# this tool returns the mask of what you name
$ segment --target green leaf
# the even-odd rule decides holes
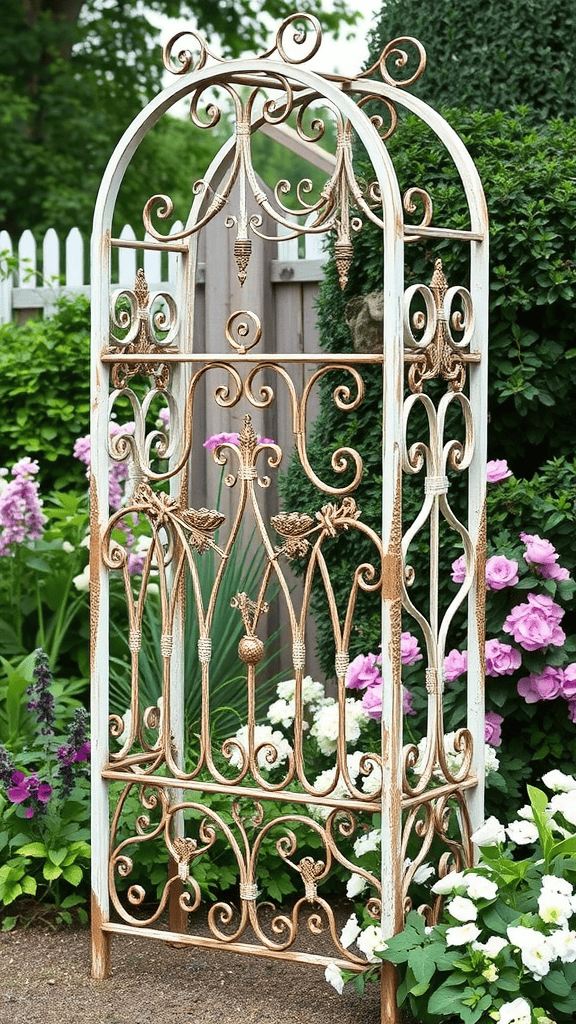
[[[43,843],[37,842],[33,842],[18,848],[17,853],[22,856],[39,857],[45,857],[49,854],[46,847]]]
[[[37,883],[36,879],[29,875],[25,875],[21,880],[22,890],[26,895],[35,895],[37,890]]]
[[[76,864],[73,864],[63,868],[62,875],[66,881],[75,886],[76,886],[81,882],[83,875],[82,869]]]
[[[57,849],[48,849],[48,857],[53,864],[60,866],[68,855],[68,850],[65,848],[61,848]]]
[[[58,866],[52,863],[48,860],[46,860],[43,866],[43,875],[46,880],[50,881],[54,880],[59,877],[62,873],[62,869]]]
[[[542,983],[546,989],[555,995],[562,997],[570,995],[571,989],[569,984],[561,970],[553,970],[544,976]]]

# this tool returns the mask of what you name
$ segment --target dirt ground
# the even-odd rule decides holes
[[[159,941],[141,937],[114,936],[112,940],[112,976],[104,982],[90,980],[90,946],[88,929],[53,932],[41,926],[0,934],[0,1024],[174,1024],[188,1021],[203,1024],[380,1024],[379,985],[369,985],[363,998],[348,986],[340,997],[326,982],[322,968],[196,948],[173,948]]]

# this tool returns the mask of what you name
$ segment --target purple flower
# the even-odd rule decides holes
[[[170,409],[166,406],[159,411],[158,418],[163,425],[165,429],[169,429],[170,423]]]
[[[576,698],[576,663],[571,663],[565,667],[563,672],[562,695],[565,699],[570,700]]]
[[[444,675],[447,682],[453,682],[461,675],[467,671],[468,664],[467,651],[460,652],[454,648],[446,656],[444,662]]]
[[[12,775],[12,784],[8,791],[8,796],[10,801],[15,804],[19,804],[26,800],[30,796],[29,779],[21,770],[15,770]]]
[[[371,719],[380,719],[382,715],[382,681],[378,684],[368,686],[364,694],[362,701],[362,707]]]
[[[34,680],[27,689],[26,692],[30,699],[27,705],[27,710],[34,712],[38,723],[42,728],[41,733],[47,736],[53,734],[52,726],[54,722],[54,698],[51,691],[52,677],[47,656],[41,647],[35,650],[35,666],[33,672]]]
[[[423,657],[419,647],[418,640],[409,632],[401,632],[401,658],[402,664],[409,666],[413,665]]]
[[[520,537],[525,544],[527,549],[524,555],[525,561],[530,565],[545,579],[562,580],[569,578],[569,571],[556,564],[559,556],[551,542],[536,535],[529,535],[521,532]]]
[[[466,571],[466,560],[463,554],[452,563],[452,574],[451,572],[452,579],[455,583],[460,584],[464,582]]]
[[[530,651],[545,650],[549,645],[562,646],[566,639],[565,632],[559,627],[559,622],[564,613],[562,608],[546,595],[529,594],[527,603],[515,606],[505,620],[503,630],[512,635],[515,641],[526,650]]]
[[[90,741],[86,741],[76,752],[73,760],[77,763],[82,762],[87,762],[90,757],[91,748]]]
[[[56,755],[59,763],[58,768],[61,781],[60,796],[65,798],[69,795],[74,785],[75,770],[73,766],[89,760],[90,752],[90,743],[86,737],[86,712],[83,707],[75,710],[74,719],[70,727],[68,737],[68,743],[59,748]]]
[[[15,770],[12,776],[12,785],[8,790],[8,797],[13,804],[20,804],[30,798],[31,803],[25,812],[25,817],[29,819],[33,817],[36,809],[43,812],[52,794],[52,788],[48,783],[40,781],[35,773],[27,776],[21,770]]]
[[[486,481],[490,483],[500,482],[512,476],[512,471],[508,469],[507,460],[492,460],[487,463]]]
[[[42,502],[39,495],[39,484],[32,478],[38,471],[38,463],[25,457],[13,466],[12,471],[13,478],[3,489],[0,496],[0,556],[13,556],[12,546],[30,540],[35,540],[41,537],[46,519],[42,511]]]
[[[486,584],[489,589],[495,591],[501,590],[515,585],[519,582],[518,573],[518,564],[516,561],[507,559],[504,555],[494,555],[489,558],[486,563]]]
[[[417,713],[413,706],[413,695],[407,688],[403,686],[402,690],[403,696],[403,713],[406,715],[414,715]]]
[[[347,688],[363,689],[369,686],[374,686],[382,683],[381,676],[376,663],[376,657],[372,654],[364,655],[360,654],[349,665],[346,678],[346,684]]]
[[[208,437],[203,446],[209,451],[216,449],[220,445],[227,444],[238,445],[239,439],[239,435],[237,431],[232,433],[221,433],[212,435]]]
[[[534,703],[540,700],[553,700],[562,695],[563,673],[561,669],[546,665],[541,674],[532,674],[519,680],[517,686],[517,690],[527,703]]]
[[[502,643],[497,639],[491,639],[486,641],[485,649],[486,671],[487,676],[495,677],[507,674],[510,675],[521,666],[521,656],[520,652],[509,644]]]
[[[500,746],[501,742],[501,726],[503,721],[503,717],[494,712],[487,712],[485,715],[485,742],[490,744],[493,746]]]
[[[0,744],[0,781],[6,789],[12,782],[12,777],[15,770],[15,766],[14,762],[4,746]]]

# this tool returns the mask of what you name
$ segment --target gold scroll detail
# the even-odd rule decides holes
[[[191,547],[201,554],[211,547],[219,551],[213,540],[212,535],[224,522],[225,516],[216,510],[203,508],[197,509],[183,507],[179,501],[163,492],[154,492],[146,482],[136,488],[132,505],[136,508],[145,512],[155,528],[177,524],[189,532],[189,542]]]
[[[412,393],[422,393],[424,382],[441,376],[448,382],[451,390],[457,392],[462,391],[466,382],[466,366],[461,354],[454,351],[449,342],[449,331],[445,315],[444,302],[448,289],[448,283],[444,273],[442,259],[436,259],[434,271],[429,285],[436,309],[436,324],[433,338],[423,351],[411,356],[412,361],[408,375],[409,388]],[[423,327],[425,322],[425,314],[417,313],[414,319],[416,327]],[[454,324],[457,329],[462,330],[460,314],[454,313]]]
[[[137,270],[133,293],[136,301],[135,316],[138,322],[136,336],[130,344],[121,347],[113,343],[110,347],[110,352],[121,351],[126,354],[141,354],[155,353],[163,350],[157,343],[151,324],[150,295],[143,268]],[[112,365],[111,376],[114,387],[120,389],[126,386],[129,379],[136,376],[153,376],[157,388],[166,388],[170,380],[170,367],[164,364],[148,363],[144,361],[140,363],[116,363]],[[166,322],[166,315],[159,309],[153,318],[160,331]],[[127,311],[123,311],[120,315],[118,326],[126,328],[130,326],[131,318]],[[117,341],[112,334],[112,342]]]

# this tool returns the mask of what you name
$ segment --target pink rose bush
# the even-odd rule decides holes
[[[512,476],[512,472],[508,467],[506,460],[492,460],[487,463],[487,470],[486,479],[488,483],[495,483],[500,482]]]

